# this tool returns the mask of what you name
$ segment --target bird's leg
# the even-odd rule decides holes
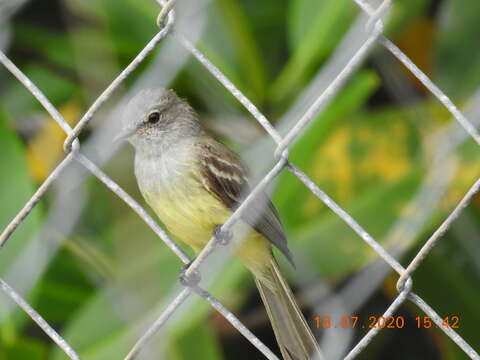
[[[199,270],[195,270],[189,274],[186,273],[193,262],[195,260],[191,260],[190,262],[182,266],[181,271],[180,269],[179,279],[180,283],[184,286],[191,287],[198,285],[201,279],[201,276]]]
[[[195,270],[187,275],[187,271],[194,260],[193,260],[183,266],[180,272],[179,279],[180,283],[185,286],[192,287],[198,285],[201,279],[201,275],[200,275],[199,271]],[[232,231],[222,231],[222,225],[216,225],[212,233],[214,237],[218,244],[223,245],[227,245],[233,237]]]
[[[216,225],[212,233],[218,243],[222,245],[228,245],[228,244],[233,237],[233,235],[231,231],[222,231],[222,228],[221,230],[222,225]]]

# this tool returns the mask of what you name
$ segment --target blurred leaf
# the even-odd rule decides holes
[[[34,187],[29,176],[23,147],[19,140],[13,131],[7,127],[6,121],[2,112],[0,110],[0,145],[1,143],[0,162],[2,165],[2,170],[0,173],[0,197],[2,200],[0,203],[0,229],[4,229],[5,227],[25,204],[34,191]],[[39,210],[37,206],[20,225],[9,240],[2,249],[2,256],[0,259],[0,273],[4,275],[10,265],[14,262],[18,253],[26,244],[30,240],[34,237],[39,226]]]
[[[264,0],[260,1],[254,0],[240,0],[245,9],[257,44],[261,51],[261,57],[264,65],[264,69],[267,74],[267,78],[270,79],[282,69],[284,61],[287,37],[287,27],[286,25],[290,0]]]
[[[430,77],[432,69],[434,38],[434,23],[424,16],[416,21],[405,31],[401,33],[397,42],[397,46],[415,63],[420,70]],[[415,84],[420,91],[430,93],[417,77],[410,71],[403,66],[400,67],[405,75],[407,77]]]
[[[66,135],[62,128],[46,114],[41,124],[41,128],[30,141],[27,150],[27,158],[32,176],[35,180],[39,182],[44,180],[64,156],[63,145]],[[67,122],[72,125],[78,120],[80,113],[80,108],[75,104],[71,103],[59,109]]]
[[[356,7],[351,0],[296,0],[291,3],[291,9],[289,13],[289,33],[291,56],[281,73],[272,85],[271,96],[274,103],[278,103],[285,100],[289,96],[295,93],[307,80],[310,73],[319,62],[324,59],[340,40],[350,24],[356,12]]]
[[[18,339],[17,328],[14,319],[14,315],[10,314],[4,314],[0,328],[0,343],[4,347],[9,347],[15,344]]]
[[[478,44],[478,35],[480,32],[480,23],[477,16],[480,12],[480,2],[476,0],[450,0],[444,3],[441,13],[441,20],[438,24],[437,47],[435,52],[434,73],[434,79],[439,87],[449,95],[457,98],[467,96],[477,89],[480,82],[480,47],[473,44]]]
[[[2,200],[0,204],[0,228],[2,232],[7,225],[24,205],[33,193],[33,185],[29,177],[23,147],[19,140],[13,131],[7,127],[6,121],[2,112],[0,112],[0,143],[1,151],[0,160],[2,164],[2,170],[0,173],[0,197]],[[2,256],[0,260],[0,271],[3,277],[20,252],[35,235],[40,223],[39,209],[37,208],[22,222],[2,249]],[[18,333],[22,321],[17,321],[20,317],[16,317],[12,314],[2,317],[1,330],[1,341],[5,343],[0,345],[0,359],[2,359],[2,347],[9,344],[15,347],[19,340]],[[25,344],[25,354],[35,350],[29,348],[28,344]],[[11,299],[1,298],[2,307],[4,302],[10,302]],[[12,354],[16,350],[8,350],[8,354]],[[5,359],[10,357],[4,353]],[[19,311],[14,315],[19,315]],[[24,315],[21,320],[25,320]]]
[[[442,317],[458,316],[459,320],[457,332],[475,349],[480,349],[480,340],[478,336],[478,323],[480,319],[480,315],[477,310],[479,297],[478,286],[480,279],[479,274],[474,272],[475,267],[472,263],[472,258],[452,235],[452,230],[448,233],[428,256],[414,275],[414,291],[426,301]],[[450,360],[467,358],[463,351],[439,329],[431,329],[443,348],[450,349],[445,352],[451,354],[444,359]],[[417,312],[421,316],[426,316],[419,309],[412,305],[412,311]]]
[[[13,131],[7,125],[4,114],[0,110],[0,160],[2,167],[0,174],[0,228],[2,232],[8,224],[25,204],[33,193],[34,186],[29,177],[23,146]],[[40,225],[40,211],[38,205],[18,227],[2,249],[2,255],[0,259],[0,272],[3,278],[18,255],[30,241],[35,241],[35,235]],[[20,309],[6,316],[2,316],[0,342],[0,354],[3,346],[9,344],[16,347],[20,329],[26,318],[21,311]],[[0,306],[5,306],[4,302],[10,303],[10,299],[4,297],[0,298]],[[26,352],[31,351],[26,343]]]
[[[201,322],[189,332],[186,333],[176,341],[172,347],[172,353],[171,360],[178,360],[205,359],[212,360],[223,359],[221,348],[209,324],[204,322]]]
[[[70,318],[77,309],[85,303],[96,289],[91,284],[85,273],[86,269],[82,268],[74,255],[69,253],[64,248],[56,254],[56,255],[49,265],[48,269],[43,275],[41,280],[36,284],[34,292],[36,301],[35,306],[36,310],[46,319],[51,322],[61,323]]]
[[[114,278],[115,269],[109,258],[101,251],[99,247],[91,244],[86,239],[82,238],[77,239],[73,238],[64,239],[63,247],[68,251],[92,273],[98,278],[110,280]]]
[[[318,185],[338,203],[376,239],[381,242],[390,229],[392,224],[409,215],[409,210],[412,205],[409,201],[417,193],[419,183],[424,180],[426,165],[422,156],[423,152],[436,151],[438,144],[433,145],[429,136],[440,122],[438,117],[429,117],[428,104],[418,104],[426,110],[422,132],[412,125],[404,113],[393,108],[357,115],[346,124],[332,132],[327,141],[315,152],[317,161],[303,168]],[[310,249],[306,255],[325,274],[333,276],[342,276],[371,260],[376,254],[338,217],[328,210],[316,196],[309,194],[306,199],[298,197],[298,190],[293,201],[302,203],[301,207],[295,207],[295,221],[301,221],[302,226],[295,226],[290,237],[301,244],[300,248]],[[451,155],[459,166],[458,173],[430,218],[425,227],[437,224],[445,215],[451,211],[479,175],[478,148],[470,141]],[[441,108],[443,118],[449,115],[435,102],[430,113],[434,113]],[[420,239],[422,234],[414,234],[414,240]],[[415,242],[411,241],[401,244],[412,246]],[[292,211],[286,210],[284,214],[291,217]]]
[[[34,52],[41,55],[39,59],[33,59],[38,63],[54,67],[59,71],[71,71],[75,70],[74,54],[70,45],[68,36],[64,33],[55,32],[40,26],[22,25],[18,25],[15,30],[17,46],[21,46],[30,52]],[[31,35],[35,33],[35,37]]]
[[[404,0],[399,2],[395,0],[392,4],[392,8],[390,9],[390,13],[387,19],[386,27],[385,31],[388,36],[395,35],[400,32],[407,30],[416,19],[420,17],[426,13],[431,2],[431,0]]]
[[[54,73],[49,70],[37,65],[31,64],[21,69],[32,82],[36,84],[40,89],[55,106],[69,100],[76,91],[76,85],[69,79],[59,74]],[[7,92],[2,97],[2,103],[5,109],[22,115],[33,110],[44,110],[35,98],[31,95],[25,96],[26,92],[24,86],[15,80]]]
[[[253,45],[245,32],[250,32],[244,20],[238,19],[236,14],[231,14],[225,18],[224,11],[234,11],[228,7],[224,9],[219,2],[209,7],[209,18],[203,39],[199,43],[197,47],[233,82],[238,88],[250,98],[254,99],[262,94],[255,91],[251,88],[252,74],[246,74],[245,71],[250,72],[251,68],[245,68],[244,61],[255,63],[257,68],[254,72],[262,71],[255,59],[245,60],[241,51],[252,51],[257,52],[256,45]],[[205,103],[209,103],[208,99],[209,97],[233,104],[238,107],[238,102],[233,100],[233,97],[225,91],[223,86],[196,60],[192,58],[187,68],[189,76],[183,81],[187,83],[194,79],[193,83],[188,85],[198,96],[206,98]],[[245,43],[239,51],[238,41]],[[232,21],[235,23],[228,23]]]
[[[239,56],[242,60],[241,65],[243,69],[243,76],[247,79],[247,85],[256,96],[257,101],[261,102],[262,97],[265,92],[266,83],[264,65],[255,38],[248,20],[240,3],[236,0],[217,0],[220,7],[227,26],[229,27],[232,39],[238,50]]]
[[[416,157],[418,142],[418,135],[406,120],[404,114],[393,109],[352,116],[324,135],[316,131],[306,131],[304,144],[300,139],[298,146],[298,153],[292,150],[292,156],[296,156],[300,167],[326,192],[374,236],[381,236],[400,215],[400,210],[407,200],[416,190],[420,177],[421,162]],[[289,175],[289,182],[294,190],[278,188],[286,199],[279,198],[280,212],[288,224],[287,229],[293,229],[291,238],[301,243],[301,248],[308,248],[311,255],[317,257],[315,261],[322,273],[332,275],[342,275],[363,263],[371,254],[369,250],[352,230],[347,226],[293,176]],[[368,89],[367,82],[357,81],[358,89]],[[345,94],[344,99],[351,99],[351,105],[355,105],[359,97],[348,98]],[[303,205],[292,210],[290,205],[294,201]],[[319,138],[316,149],[312,149],[315,137]],[[365,90],[357,90],[361,100]],[[312,128],[322,125],[317,119]],[[345,100],[340,102],[342,111],[345,107]],[[292,159],[293,164],[297,164],[297,160]],[[295,195],[286,197],[285,193]],[[352,91],[344,94],[356,93]],[[385,134],[396,134],[391,136]]]
[[[299,167],[304,169],[317,161],[316,149],[319,149],[331,133],[334,127],[338,122],[348,118],[352,114],[366,101],[368,97],[378,86],[378,79],[374,73],[370,72],[360,72],[352,78],[334,101],[320,114],[316,117],[305,131],[294,144],[290,151],[290,157],[293,163]],[[291,207],[291,201],[301,201],[307,197],[310,193],[306,187],[295,178],[289,175],[282,174],[278,180],[274,197],[274,201],[284,221],[287,228],[297,227],[301,225],[305,218],[302,213]],[[325,174],[327,177],[331,174]]]
[[[16,342],[14,346],[4,348],[0,347],[0,360],[14,360],[37,359],[45,359],[47,352],[47,348],[45,344],[38,340],[31,339],[27,338],[23,338],[17,342]]]
[[[142,1],[129,1],[119,2],[115,0],[101,0],[97,4],[102,8],[106,23],[110,31],[111,38],[117,51],[122,58],[125,58],[125,63],[129,63],[132,58],[132,54],[137,54],[156,33],[158,31],[155,20],[158,13],[158,8],[154,2]]]
[[[192,59],[187,65],[185,73],[180,74],[177,84],[183,88],[187,87],[202,100],[202,104],[206,105],[211,112],[224,113],[226,109],[234,109],[232,111],[239,107],[238,101],[229,93],[225,91],[225,88],[200,64],[196,60]],[[225,58],[222,52],[218,52],[215,46],[203,43],[197,46],[210,60],[217,67],[228,77],[231,82],[243,92],[246,88],[241,74],[231,59]]]
[[[301,249],[309,249],[304,254],[305,258],[321,273],[330,277],[341,277],[357,269],[378,256],[372,249],[365,244],[359,236],[336,215],[330,212],[293,232],[290,237],[296,241]],[[399,218],[400,211],[406,204],[410,196],[418,186],[421,173],[417,171],[398,181],[387,184],[379,184],[373,189],[359,193],[349,205],[342,207],[378,241],[383,239],[383,235],[389,230],[394,221]],[[321,201],[315,198],[320,206]]]
[[[278,103],[286,99],[286,97],[294,93],[306,82],[315,66],[325,59],[344,36],[354,17],[359,11],[353,1],[341,0],[296,0],[291,2],[288,21],[289,27],[289,43],[291,51],[291,56],[283,70],[272,86],[271,96],[274,103]],[[388,32],[396,32],[404,28],[425,10],[428,0],[407,0],[399,2],[394,1],[387,27]]]

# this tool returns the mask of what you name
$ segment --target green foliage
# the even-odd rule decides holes
[[[435,60],[435,75],[440,87],[453,96],[460,98],[472,93],[477,87],[480,80],[480,47],[471,45],[477,42],[477,36],[480,32],[480,24],[477,16],[480,11],[480,2],[473,0],[451,0],[446,2],[442,11],[442,16],[443,20],[439,25],[439,30]]]
[[[172,355],[170,358],[177,360],[186,360],[194,358],[209,359],[215,360],[224,358],[217,340],[212,332],[212,329],[204,323],[186,333],[173,347],[172,350]]]
[[[103,360],[123,357],[142,333],[181,289],[177,279],[181,263],[128,208],[100,183],[92,179],[84,185],[89,195],[84,213],[68,239],[52,239],[65,242],[28,299],[35,308],[64,335],[83,358]],[[390,101],[379,106],[376,96],[386,93],[375,67],[368,64],[355,73],[328,107],[316,117],[290,149],[290,160],[306,173],[378,240],[387,244],[393,223],[408,216],[411,201],[425,180],[433,152],[431,135],[448,121],[449,115],[426,95],[406,109]],[[217,0],[208,5],[209,22],[198,46],[273,122],[294,104],[295,99],[320,70],[360,13],[352,0]],[[80,103],[79,94],[96,88],[91,97],[129,62],[157,31],[155,24],[158,7],[154,1],[68,0],[63,3],[68,22],[65,31],[35,23],[19,21],[14,23],[14,60],[56,105]],[[376,254],[293,175],[284,170],[276,184],[273,196],[293,248],[311,265],[315,272],[333,282],[344,279],[376,258]],[[480,79],[479,50],[473,46],[478,29],[478,1],[448,0],[441,6],[433,54],[427,54],[434,64],[433,79],[449,94],[465,102],[478,85]],[[462,238],[450,232],[438,252],[432,253],[415,276],[415,289],[445,316],[452,311],[466,319],[460,332],[474,347],[479,346],[475,332],[478,275],[468,250],[457,244]],[[220,359],[229,357],[220,346],[219,330],[211,319],[211,307],[199,297],[190,297],[151,344],[150,351],[172,359]],[[25,159],[25,148],[0,111],[0,199],[0,228],[4,227],[30,197],[35,186],[30,179]],[[39,336],[29,319],[17,312],[0,320],[0,359],[64,359],[65,355],[49,340]],[[192,58],[174,81],[174,87],[210,115],[245,114],[244,109]],[[468,141],[449,158],[458,165],[459,173],[420,234],[400,245],[412,255],[465,192],[480,172],[476,145]],[[238,313],[251,292],[253,281],[247,270],[235,261],[229,261],[220,271],[205,280],[206,287],[231,310]],[[8,79],[0,98],[11,124],[37,114],[41,106],[14,79]],[[51,198],[47,196],[15,233],[1,253],[0,270],[5,273],[27,241],[33,238],[39,229],[42,211],[48,210]],[[395,1],[386,29],[396,42],[412,24],[428,16],[428,0]],[[123,153],[105,169],[130,193],[140,198],[132,174],[131,155]],[[447,360],[459,356],[458,348],[438,334],[438,348]],[[126,83],[132,86],[145,64]],[[381,358],[380,349],[373,348],[371,358]],[[479,221],[476,207],[470,211],[477,225]],[[452,257],[462,259],[462,263],[449,266]],[[444,296],[447,287],[455,296]]]
[[[345,89],[332,103],[324,112],[320,114],[314,119],[305,133],[294,145],[291,150],[291,158],[292,162],[301,169],[307,168],[316,161],[316,151],[322,144],[327,135],[329,134],[338,122],[351,116],[366,100],[378,86],[378,80],[374,74],[369,72],[361,72],[350,80]],[[278,206],[280,213],[284,215],[286,227],[295,226],[301,226],[305,221],[300,213],[294,209],[290,205],[293,200],[305,199],[311,192],[294,177],[289,175],[284,174],[279,177],[278,187],[279,191],[274,195],[275,204]]]
[[[261,94],[265,93],[266,82],[264,64],[247,18],[240,3],[236,0],[219,0],[218,4],[222,12],[225,16],[225,22],[232,37],[232,41],[236,46],[240,58],[245,60],[241,62],[242,71],[247,80],[246,86],[254,93]]]
[[[480,319],[480,315],[477,311],[478,307],[478,288],[472,285],[479,282],[478,264],[465,247],[468,241],[475,249],[476,245],[470,239],[462,234],[458,236],[447,236],[441,241],[436,250],[426,260],[416,274],[415,281],[415,288],[419,295],[424,297],[427,302],[432,306],[442,318],[455,316],[459,318],[457,331],[474,349],[478,349],[480,345],[480,340],[476,334],[476,325]],[[447,339],[440,329],[435,329],[436,336],[446,340],[441,343],[448,349],[444,352],[448,355],[444,359],[460,359],[465,357],[464,353],[451,341]],[[432,278],[432,273],[442,281],[440,282]],[[469,216],[467,210],[467,214],[462,221],[463,225]],[[457,226],[457,231],[462,229]]]
[[[33,193],[33,185],[28,175],[28,171],[23,147],[14,131],[7,125],[4,113],[0,111],[0,142],[1,146],[0,159],[3,168],[0,174],[0,228],[4,229]],[[39,209],[34,209],[26,220],[20,225],[3,247],[0,259],[0,271],[2,278],[6,275],[20,253],[31,241],[35,241],[35,236],[40,224],[40,216]],[[19,317],[2,311],[2,316],[5,320],[4,325],[0,330],[0,358],[7,355],[1,351],[3,346],[10,353],[18,351],[18,341],[25,341],[25,354],[41,351],[41,347],[38,341],[32,341],[25,339],[18,339],[21,323]],[[7,309],[7,299],[1,298],[0,307]]]
[[[33,185],[29,177],[25,156],[24,149],[16,134],[7,124],[3,112],[0,112],[0,142],[2,150],[0,153],[0,161],[2,165],[2,170],[0,173],[0,202],[0,228],[4,229],[26,202],[33,194]],[[40,223],[39,211],[36,208],[21,225],[2,249],[2,257],[0,257],[0,273],[4,275],[15,260],[16,256],[35,235]]]
[[[355,5],[349,0],[325,0],[321,1],[309,0],[299,0],[291,2],[289,14],[289,43],[292,54],[284,68],[272,86],[272,98],[275,103],[280,103],[293,93],[299,90],[311,73],[314,66],[324,59],[340,40],[346,31],[354,16]]]
[[[428,5],[432,2],[428,0],[406,0],[399,2],[393,2],[391,11],[388,18],[388,22],[386,24],[386,29],[387,34],[397,34],[408,29],[412,24],[414,22],[423,16],[428,10]]]
[[[4,346],[0,347],[0,360],[13,360],[36,359],[45,359],[48,349],[46,344],[38,340],[26,338],[23,338],[18,341],[12,346]]]

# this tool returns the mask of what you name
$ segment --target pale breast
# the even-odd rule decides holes
[[[196,170],[196,157],[190,144],[182,144],[184,145],[169,149],[158,156],[148,156],[137,152],[135,162],[135,172],[139,187],[145,199],[172,234],[184,241],[197,250],[204,246],[210,237],[215,226],[222,223],[227,219],[231,212],[218,200],[205,189],[198,177]]]

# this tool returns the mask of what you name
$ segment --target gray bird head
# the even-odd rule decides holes
[[[123,129],[118,138],[127,140],[138,150],[147,149],[152,147],[167,146],[185,138],[198,136],[202,131],[197,115],[190,105],[184,100],[177,96],[173,90],[147,88],[140,91],[130,99],[123,111]]]

